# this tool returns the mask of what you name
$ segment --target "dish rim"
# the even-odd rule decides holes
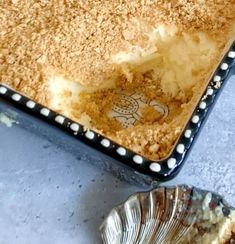
[[[40,118],[44,120],[48,123],[56,126],[68,133],[73,135],[82,142],[104,154],[131,168],[136,172],[149,176],[155,181],[167,181],[175,177],[181,169],[199,133],[201,128],[212,109],[218,96],[227,80],[235,73],[235,41],[233,41],[209,80],[208,84],[206,88],[195,107],[180,136],[177,141],[173,146],[171,151],[168,156],[160,160],[151,160],[117,143],[93,130],[86,130],[84,126],[77,122],[61,114],[56,112],[49,108],[39,103],[6,85],[0,81],[0,97],[10,102],[16,106],[30,114]]]

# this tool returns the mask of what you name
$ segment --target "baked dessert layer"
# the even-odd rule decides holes
[[[235,28],[235,1],[208,0],[142,1],[100,1],[82,0],[78,1],[20,0],[5,1],[1,0],[0,4],[2,11],[0,11],[0,81],[10,86],[43,104],[99,132],[134,151],[154,160],[158,160],[167,156],[182,131],[189,116],[207,84],[208,79],[219,61],[229,41],[234,38]]]

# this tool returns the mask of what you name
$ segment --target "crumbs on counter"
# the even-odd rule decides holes
[[[9,128],[13,126],[13,124],[17,124],[20,122],[16,121],[16,116],[14,112],[14,114],[10,112],[1,112],[0,115],[0,123],[5,125],[5,126]]]

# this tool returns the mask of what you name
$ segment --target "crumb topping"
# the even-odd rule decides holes
[[[110,79],[115,71],[115,67],[110,60],[110,55],[129,48],[130,43],[144,46],[149,41],[142,28],[137,26],[136,18],[153,26],[163,23],[170,24],[175,24],[182,29],[216,31],[221,30],[226,31],[229,21],[234,19],[234,0],[177,0],[172,1],[166,0],[155,1],[143,0],[128,1],[124,0],[105,1],[91,0],[69,0],[65,1],[59,0],[54,1],[44,0],[35,1],[17,0],[7,1],[1,0],[0,25],[1,38],[0,43],[1,54],[0,58],[1,80],[24,92],[37,96],[36,92],[44,90],[41,85],[49,73],[53,71],[61,74],[84,85],[96,85],[105,80]]]

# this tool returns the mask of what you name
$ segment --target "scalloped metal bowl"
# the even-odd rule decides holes
[[[162,187],[154,189],[149,192],[138,193],[133,195],[123,204],[113,209],[100,227],[101,235],[104,244],[130,244],[139,243],[147,244],[158,243],[162,244],[167,243],[201,243],[212,243],[213,238],[218,238],[219,235],[231,235],[225,231],[229,232],[230,225],[235,225],[235,210],[230,206],[224,202],[222,197],[216,194],[203,190],[188,186],[182,186],[174,187],[170,188]],[[219,234],[213,236],[214,232]],[[227,224],[226,228],[221,227]]]

